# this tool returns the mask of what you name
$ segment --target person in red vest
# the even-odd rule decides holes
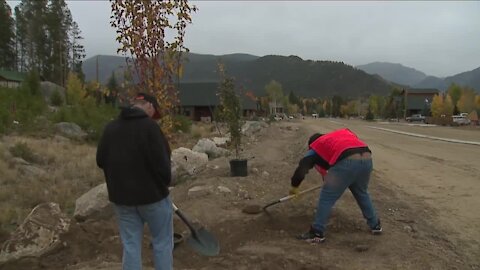
[[[381,234],[382,230],[381,224],[371,200],[368,191],[368,186],[373,166],[371,151],[366,144],[357,137],[353,132],[346,128],[323,134],[317,133],[311,136],[308,142],[309,150],[304,157],[300,160],[299,164],[291,178],[291,189],[289,193],[292,195],[298,194],[298,188],[310,169],[314,167],[320,172],[324,179],[324,184],[320,193],[315,219],[308,232],[300,235],[296,238],[312,243],[320,243],[325,241],[325,232],[327,223],[331,210],[335,203],[341,196],[347,188],[351,191],[356,200],[373,235]]]

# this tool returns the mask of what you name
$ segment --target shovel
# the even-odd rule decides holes
[[[289,195],[281,198],[264,206],[262,209],[264,211],[269,207],[285,201],[287,201],[293,198],[317,189],[321,188],[322,186],[323,185],[319,185],[301,191],[297,194],[293,195]]]
[[[274,205],[287,201],[293,198],[317,189],[321,188],[322,186],[323,185],[319,185],[304,190],[295,195],[290,195],[283,197],[268,204],[262,207],[257,205],[250,205],[246,207],[242,210],[244,213],[251,214],[257,214],[263,212],[261,211],[266,211],[267,208]]]
[[[186,217],[174,203],[172,203],[173,209],[174,211],[180,218],[188,227],[190,229],[191,233],[187,240],[186,239],[187,244],[197,252],[202,255],[207,256],[215,256],[219,254],[220,247],[218,242],[216,238],[208,231],[204,228],[195,229]]]

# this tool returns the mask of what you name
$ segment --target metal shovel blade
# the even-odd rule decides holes
[[[191,247],[197,252],[202,255],[209,256],[215,256],[219,254],[220,247],[217,239],[208,231],[202,227],[198,229],[194,228],[194,227],[188,219],[178,207],[173,203],[172,204],[174,211],[187,226],[190,230],[191,234],[187,240],[187,244]]]
[[[196,251],[201,254],[205,256],[215,256],[219,254],[220,248],[219,244],[216,238],[208,231],[204,227],[194,230],[187,240],[187,244]]]

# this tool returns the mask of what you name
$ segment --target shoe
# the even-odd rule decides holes
[[[379,218],[377,225],[376,225],[372,228],[371,229],[371,233],[374,235],[378,235],[382,233],[382,229],[380,220]]]
[[[307,241],[305,242],[314,243],[321,243],[325,241],[325,237],[323,233],[312,228],[311,227],[309,231],[298,236],[297,235],[297,239]]]

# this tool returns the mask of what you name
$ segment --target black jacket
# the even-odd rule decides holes
[[[98,167],[103,169],[106,181],[110,201],[117,204],[133,206],[153,203],[161,200],[169,195],[168,187],[171,181],[170,147],[157,123],[148,117],[144,111],[138,108],[123,108],[117,119],[107,124],[98,146],[96,159]]]

